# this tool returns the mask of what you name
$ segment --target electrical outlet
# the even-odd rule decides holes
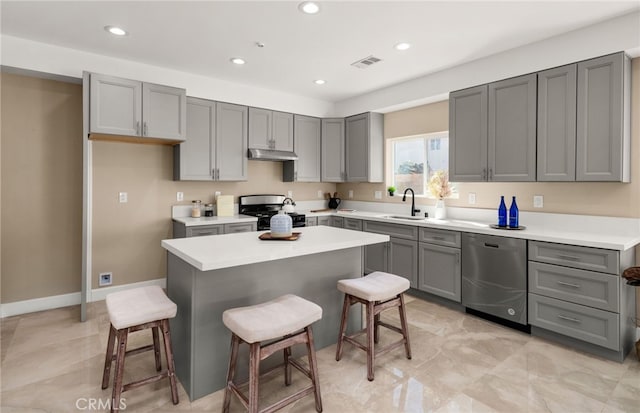
[[[382,199],[382,191],[375,191],[374,194],[375,199]]]
[[[354,197],[354,193],[353,190],[349,190],[348,192],[348,196],[349,198],[353,198]]]
[[[184,193],[182,192],[177,192],[176,197],[176,199],[178,202],[183,201],[184,197]]]
[[[293,198],[293,191],[289,190],[288,192],[287,190],[287,197],[292,198]]]
[[[128,196],[127,192],[119,192],[119,202],[122,203],[127,203],[128,201]]]
[[[221,192],[219,191],[215,191],[214,196],[215,199],[217,200],[217,199],[221,194]]]
[[[111,285],[112,283],[112,272],[105,272],[99,274],[99,286],[104,286]]]
[[[323,192],[320,190],[318,190],[317,193],[317,198],[321,198],[319,199],[323,198]]]
[[[471,193],[468,194],[468,203],[472,205],[475,204],[476,204],[476,193],[471,192]]]
[[[543,208],[544,202],[543,198],[545,198],[541,195],[534,195],[533,200],[533,204],[534,208]]]

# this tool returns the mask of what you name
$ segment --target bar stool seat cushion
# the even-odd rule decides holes
[[[314,303],[292,294],[288,294],[267,302],[252,306],[233,308],[223,312],[223,322],[226,327],[247,343],[254,343],[277,338],[293,333],[308,326],[322,318],[322,308]]]
[[[109,294],[106,296],[106,304],[111,323],[114,328],[118,330],[146,323],[175,317],[177,312],[177,305],[170,300],[159,286],[147,286]]]
[[[408,279],[395,275],[378,271],[369,274],[365,277],[353,279],[344,279],[338,281],[337,288],[342,292],[362,299],[368,301],[380,301],[392,298],[405,291],[410,288],[410,283]]]

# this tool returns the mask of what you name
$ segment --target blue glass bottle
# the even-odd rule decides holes
[[[498,210],[498,226],[501,227],[506,227],[507,225],[507,210],[506,205],[504,200],[504,196],[501,196],[501,199],[500,204]]]
[[[509,227],[512,228],[518,228],[519,224],[519,212],[518,207],[516,203],[516,198],[514,195],[512,198],[512,202],[509,211]]]

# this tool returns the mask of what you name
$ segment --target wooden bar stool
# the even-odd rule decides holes
[[[339,290],[345,293],[340,329],[336,353],[336,361],[341,360],[344,340],[367,352],[367,377],[369,381],[374,381],[374,367],[375,357],[386,353],[404,344],[407,359],[411,359],[411,352],[403,294],[411,285],[406,278],[383,272],[374,272],[362,278],[339,280],[337,286]],[[345,335],[349,308],[356,303],[360,303],[366,306],[366,328],[359,331],[349,336]],[[374,344],[378,343],[379,333],[379,325],[402,334],[402,339],[387,346],[376,350]],[[398,307],[401,325],[401,329],[380,320],[380,312],[393,307]],[[361,344],[354,338],[365,333],[367,337],[366,345]]]
[[[273,412],[313,392],[315,397],[315,405],[317,412],[322,412],[322,407],[315,351],[311,324],[322,318],[322,308],[316,304],[294,295],[288,294],[263,304],[226,310],[223,314],[223,322],[232,333],[231,344],[231,351],[224,397],[223,412],[228,413],[232,394],[235,394],[250,413],[258,413],[258,394],[260,370],[260,361],[280,350],[284,351],[285,386],[291,383],[291,365],[311,379],[311,385],[261,410],[260,413]],[[239,346],[243,342],[249,344],[249,398],[238,389],[241,384],[235,384],[234,379]],[[306,344],[309,369],[291,357],[291,346],[295,344]],[[263,345],[266,340],[270,343]]]
[[[111,403],[111,412],[119,411],[121,394],[133,388],[158,381],[164,378],[169,378],[173,404],[178,404],[179,400],[176,382],[174,362],[170,334],[169,319],[175,317],[177,310],[176,304],[169,300],[161,288],[157,286],[149,286],[108,294],[106,298],[106,303],[111,324],[106,353],[102,384],[102,389],[106,389],[109,385],[111,365],[115,359],[115,367],[114,382]],[[167,366],[167,370],[155,375],[123,385],[124,366],[125,356],[131,355],[153,350],[155,354],[155,365],[158,372],[162,370],[161,363],[158,329],[162,330]],[[126,351],[126,347],[129,333],[150,328],[152,328],[153,344]],[[118,343],[115,355],[113,349],[116,339]]]

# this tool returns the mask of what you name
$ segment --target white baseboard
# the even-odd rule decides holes
[[[3,304],[0,304],[0,317],[3,318],[11,316],[46,310],[64,307],[73,305],[77,305],[81,303],[81,295],[80,291],[75,293],[72,293],[47,297],[26,300]]]
[[[0,318],[3,318],[12,316],[76,305],[81,304],[81,292],[77,292],[68,294],[25,300],[10,303],[0,304]],[[152,280],[122,285],[98,288],[91,291],[91,302],[100,301],[105,299],[107,294],[128,289],[153,285],[157,285],[162,288],[166,288],[166,278],[162,278]]]
[[[108,294],[133,288],[135,288],[156,285],[160,286],[162,288],[166,288],[166,278],[161,278],[152,280],[122,285],[113,286],[97,288],[91,290],[91,297],[90,301],[93,302],[104,300]]]

